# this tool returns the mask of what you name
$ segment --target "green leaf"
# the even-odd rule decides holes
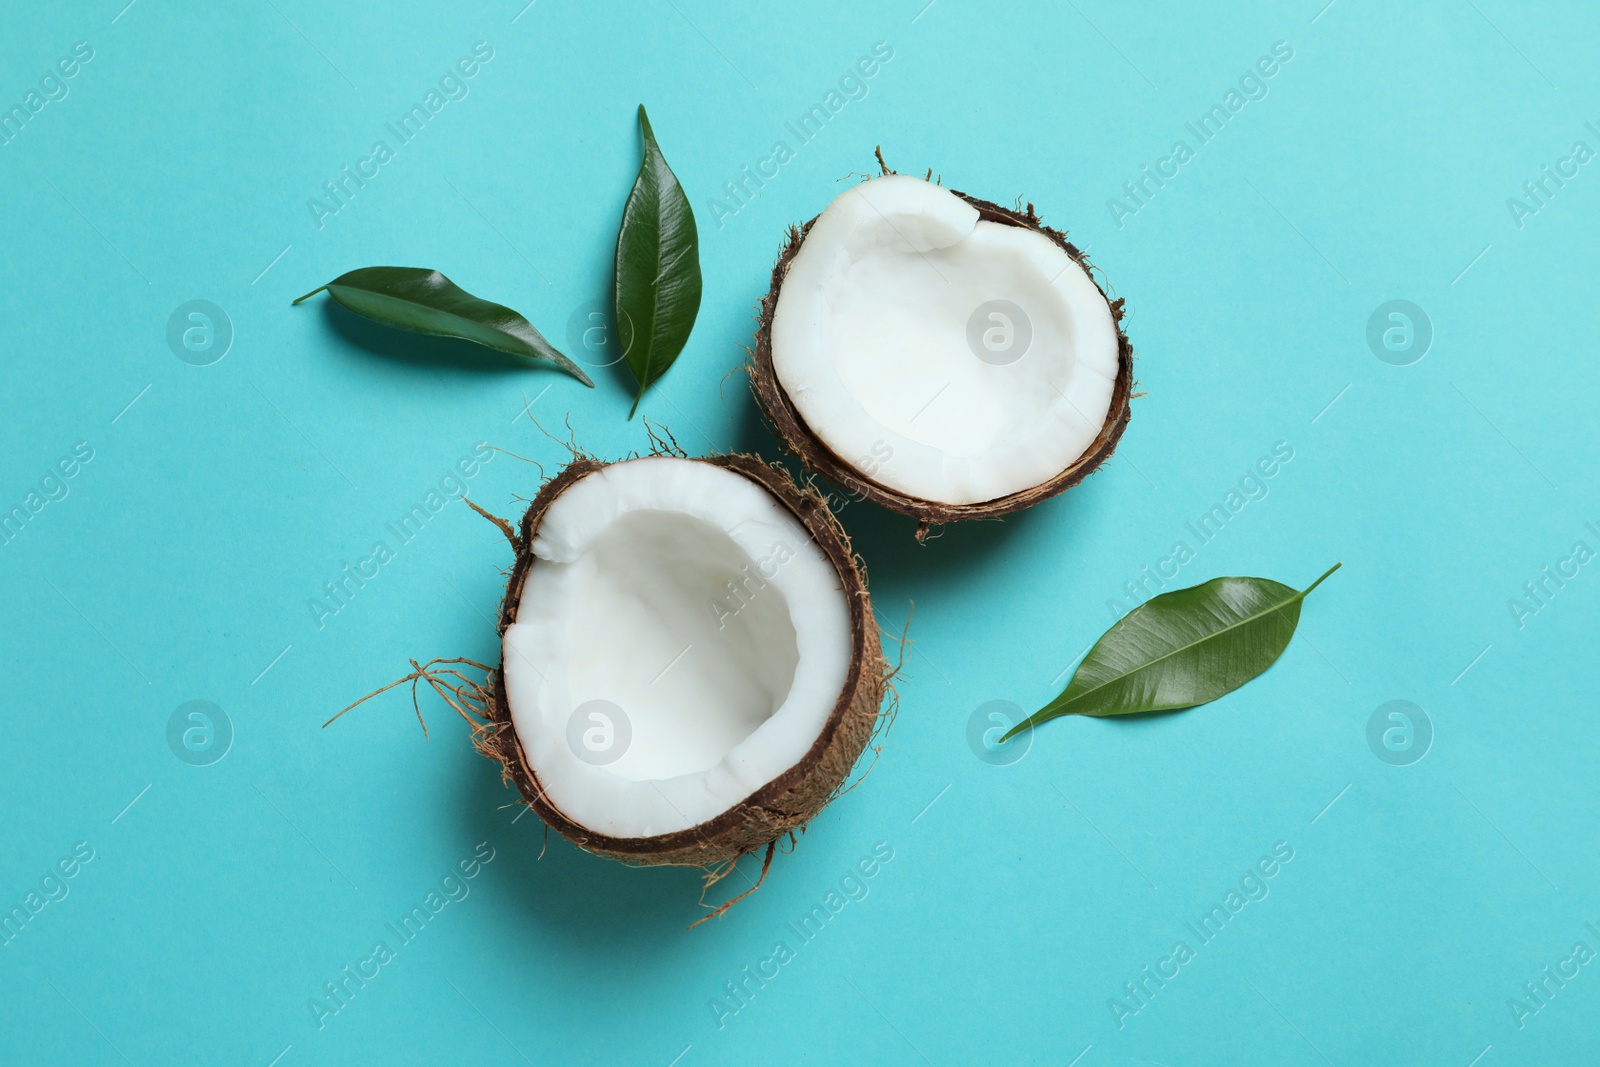
[[[643,141],[643,161],[624,211],[616,249],[614,297],[615,319],[627,363],[640,387],[628,417],[632,418],[647,387],[663,375],[685,346],[695,321],[702,296],[702,278],[699,264],[697,228],[687,196],[661,154],[642,104],[638,114]]]
[[[1303,598],[1342,565],[1337,563],[1302,592],[1266,578],[1224,577],[1190,588],[1163,593],[1130,611],[1104,634],[1086,656],[1062,694],[1006,734],[1001,740],[1068,713],[1103,716],[1184,709],[1212,701],[1250,681],[1271,666],[1286,648],[1297,627]]]
[[[341,306],[374,322],[417,333],[467,340],[498,351],[553,363],[592,388],[593,382],[573,361],[553,347],[523,316],[509,308],[480,299],[461,289],[435,269],[404,267],[372,267],[353,270],[292,302],[296,305],[324,290]]]

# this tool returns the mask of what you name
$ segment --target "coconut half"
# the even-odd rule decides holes
[[[755,458],[734,455],[701,459],[655,456],[610,464],[578,457],[538,493],[522,520],[517,555],[499,620],[504,660],[487,685],[490,727],[478,745],[502,763],[528,804],[553,828],[586,849],[636,863],[710,865],[737,858],[802,826],[836,795],[878,723],[887,674],[862,572],[823,498]]]
[[[755,395],[786,446],[807,464],[852,492],[919,519],[919,534],[933,523],[1001,515],[1030,505],[1076,484],[1112,453],[1129,418],[1133,349],[1120,327],[1122,300],[1110,300],[1097,284],[1085,255],[1033,213],[1013,211],[916,178],[888,173],[848,189],[801,230],[791,230],[764,299],[750,373]]]

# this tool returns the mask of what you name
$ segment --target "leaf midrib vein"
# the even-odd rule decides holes
[[[662,263],[658,252],[653,288],[653,296],[651,322],[651,333],[647,343],[643,372],[641,376],[641,392],[653,379],[651,373],[654,360],[655,341],[659,333],[659,323],[662,311],[663,282],[666,275],[689,251],[688,245],[684,244],[668,263]],[[659,228],[660,221],[659,204],[657,222]],[[658,239],[658,251],[661,246]]]
[[[1053,703],[1046,707],[1066,708],[1101,690],[1126,679],[1141,671],[1146,670],[1191,648],[1284,609],[1290,604],[1304,597],[1306,592],[1296,591],[1294,595],[1272,608],[1247,617],[1159,656],[1133,669],[1097,685],[1058,705]]]

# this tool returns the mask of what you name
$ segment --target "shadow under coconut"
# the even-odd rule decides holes
[[[414,333],[376,323],[345,309],[325,295],[317,297],[325,325],[351,348],[370,356],[419,369],[442,370],[483,374],[506,375],[537,371],[563,379],[571,379],[560,367],[543,361],[494,350],[465,340]],[[559,349],[561,343],[552,338]]]
[[[971,587],[995,588],[994,584],[1009,567],[1006,549],[1022,539],[1047,535],[1051,514],[1061,523],[1060,509],[1075,509],[1072,490],[1000,519],[955,522],[932,528],[923,543],[916,542],[917,520],[855,497],[819,474],[815,484],[826,496],[850,539],[852,548],[866,561],[870,590],[878,604],[880,595],[915,599],[930,577],[938,576],[940,593]],[[725,389],[744,388],[747,397],[735,430],[734,450],[779,458],[792,475],[802,481],[803,468],[795,457],[786,452],[748,391],[748,381],[742,373],[728,377]],[[898,620],[880,615],[880,623],[894,627]],[[1074,550],[1069,537],[1062,550]],[[1083,493],[1089,482],[1074,488]]]
[[[542,952],[549,951],[551,935],[576,951],[603,953],[627,950],[630,970],[642,973],[669,960],[671,944],[684,942],[684,928],[705,912],[697,906],[702,880],[699,871],[680,867],[632,868],[610,859],[586,853],[552,830],[546,840],[544,823],[530,811],[518,818],[520,794],[501,784],[498,765],[474,755],[480,765],[464,778],[457,806],[469,841],[489,840],[498,851],[492,870],[498,890],[517,903],[505,911],[514,920],[504,931],[517,945]],[[707,894],[707,902],[720,903],[717,892],[740,878],[737,873]]]

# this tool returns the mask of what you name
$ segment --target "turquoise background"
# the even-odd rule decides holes
[[[1535,1013],[1522,985],[1600,937],[1596,693],[1600,566],[1590,563],[1519,620],[1509,601],[1583,543],[1600,550],[1594,293],[1600,163],[1589,162],[1520,226],[1506,202],[1600,127],[1595,11],[1582,4],[1466,0],[1211,4],[708,4],[195,2],[11,4],[0,18],[0,108],[11,109],[81,40],[94,56],[0,151],[1,509],[18,505],[79,441],[94,454],[0,551],[0,628],[8,671],[0,908],[18,906],[80,841],[95,855],[0,951],[0,1062],[22,1064],[678,1063],[1539,1064],[1593,1060],[1600,966],[1589,962]],[[606,294],[616,225],[637,164],[641,100],[701,222],[705,301],[689,348],[641,408],[690,450],[775,449],[736,372],[785,227],[815,215],[881,144],[891,165],[1000,202],[1023,196],[1088,249],[1126,304],[1142,395],[1116,458],[1086,484],[1007,523],[956,528],[918,548],[909,522],[859,503],[841,513],[869,567],[879,620],[896,632],[916,602],[899,716],[870,778],[820,816],[749,900],[696,931],[696,872],[626,869],[544,836],[437,700],[427,742],[398,691],[321,730],[335,710],[430,655],[498,656],[491,622],[510,554],[495,530],[453,501],[320,630],[306,605],[481,441],[557,468],[566,434],[604,457],[647,447],[618,368],[596,371],[597,389],[479,350],[397,336],[296,296],[358,265],[422,264],[523,311],[563,348],[572,315]],[[1058,720],[1009,767],[976,758],[967,725],[990,700],[1032,709],[1054,694],[1124,592],[1281,441],[1294,455],[1168,585],[1253,573],[1299,584],[1345,562],[1308,602],[1298,637],[1270,673],[1210,707],[1136,721]],[[320,228],[307,205],[480,40],[494,51],[467,87]],[[1109,204],[1281,40],[1294,51],[1255,99],[1120,226]],[[321,1028],[309,1005],[483,841],[495,858]],[[720,218],[711,203],[880,41],[894,55],[748,204]],[[1434,339],[1421,362],[1391,366],[1367,346],[1368,317],[1393,298],[1424,308]],[[168,747],[168,719],[188,700],[214,701],[235,733],[223,760],[193,767]],[[234,333],[224,359],[194,367],[167,345],[168,317],[191,299],[222,307]],[[1414,701],[1432,724],[1426,758],[1398,767],[1368,746],[1368,719],[1387,700]],[[1187,930],[1279,843],[1294,855],[1209,945]],[[497,453],[468,483],[474,500],[507,515],[539,486],[539,468]],[[790,930],[880,841],[894,856],[808,944]],[[800,947],[737,1011],[711,1005],[782,939]],[[1124,991],[1183,939],[1194,955],[1142,1007]]]

